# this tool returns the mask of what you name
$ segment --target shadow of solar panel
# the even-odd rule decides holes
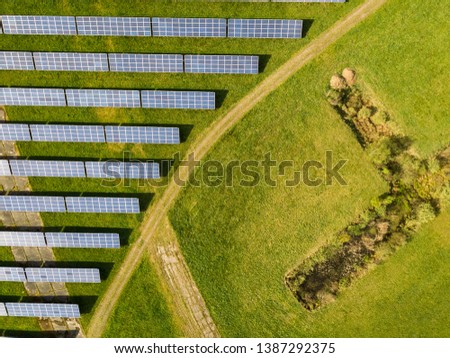
[[[14,176],[26,176],[49,177],[86,177],[85,173],[84,164],[83,162],[71,161],[50,161],[28,160],[10,160],[11,169]]]
[[[87,177],[93,178],[117,178],[144,179],[155,179],[160,178],[159,164],[150,162],[131,162],[109,161],[104,162],[85,162]]]
[[[110,71],[115,72],[172,72],[179,73],[183,72],[183,55],[171,54],[119,54],[115,53],[113,54],[109,54]]]
[[[36,70],[57,71],[90,71],[94,72],[99,71],[109,71],[107,53],[75,53],[53,52],[33,52]]]
[[[81,283],[99,283],[101,282],[99,269],[92,268],[42,268],[29,267],[25,268],[26,278],[28,282],[58,282]]]
[[[19,282],[26,282],[27,280],[25,276],[25,273],[23,268],[19,267],[0,267],[0,281]]]
[[[31,52],[7,51],[0,51],[0,70],[34,70],[33,59]]]
[[[302,20],[287,20],[265,19],[228,19],[228,37],[233,38],[302,38]]]
[[[139,198],[104,197],[66,197],[67,212],[88,213],[121,213],[132,214],[140,212],[139,203]]]
[[[214,18],[168,18],[154,17],[152,20],[152,32],[154,37],[226,37],[226,19]]]
[[[66,92],[68,106],[75,107],[121,107],[136,108],[140,107],[140,96],[138,90],[116,90],[84,89],[77,90],[73,89],[67,89]]]
[[[0,196],[0,210],[5,211],[39,212],[65,212],[66,210],[64,201],[64,197],[46,196],[15,196],[9,195],[7,196]]]
[[[105,126],[106,140],[107,142],[126,143],[135,143],[158,144],[179,144],[180,142],[179,127],[144,127],[122,126]]]
[[[0,316],[6,316],[8,315],[4,303],[0,302]]]
[[[36,141],[61,142],[105,142],[104,127],[99,125],[50,125],[46,124],[40,125],[35,125],[31,124],[30,128],[33,140]]]
[[[31,141],[31,137],[29,127],[27,124],[0,123],[0,140],[5,141]]]
[[[9,316],[24,317],[48,317],[71,318],[79,318],[80,314],[78,305],[72,304],[65,304],[43,303],[14,303],[6,302],[5,305]]]
[[[119,234],[115,233],[79,233],[59,232],[55,233],[47,232],[45,235],[48,247],[73,248],[120,248],[120,239]]]
[[[11,171],[9,165],[8,160],[0,160],[0,176],[11,176]]]
[[[5,246],[28,247],[45,247],[46,245],[43,233],[39,232],[24,232],[16,231],[18,232],[0,231],[0,246]]]
[[[76,35],[77,33],[75,21],[75,18],[71,16],[22,16],[2,15],[1,17],[4,34],[25,34],[58,35]]]
[[[259,57],[257,56],[222,55],[185,55],[185,72],[190,73],[205,73],[228,74],[258,74],[259,70]]]
[[[141,91],[142,103],[142,108],[156,108],[179,109],[208,109],[210,110],[215,109],[215,92],[185,91],[169,91],[147,90]]]
[[[0,90],[0,104],[19,106],[66,106],[66,101],[63,89],[41,88],[8,88],[2,87]]]
[[[79,35],[112,36],[151,36],[151,22],[150,18],[142,17],[76,17]]]

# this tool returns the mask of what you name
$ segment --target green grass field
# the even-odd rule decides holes
[[[308,159],[321,159],[325,150],[332,149],[337,158],[349,159],[344,171],[348,186],[286,188],[281,186],[272,189],[262,185],[252,188],[188,188],[171,212],[171,218],[194,277],[222,334],[235,337],[278,336],[447,336],[444,319],[447,276],[443,264],[449,253],[440,251],[421,241],[434,234],[424,234],[384,265],[378,268],[343,293],[337,302],[316,313],[306,312],[283,285],[283,277],[286,272],[332,237],[369,204],[369,198],[387,190],[353,136],[326,102],[324,93],[331,74],[348,66],[356,68],[365,86],[370,87],[405,133],[414,139],[414,145],[424,156],[435,152],[447,143],[450,133],[445,96],[448,91],[447,77],[443,69],[445,65],[444,40],[445,9],[442,3],[394,0],[369,19],[339,41],[259,105],[216,146],[208,158],[225,162],[232,159],[259,159],[269,150],[279,160],[294,159],[298,162]],[[439,241],[449,235],[443,230],[435,239]],[[398,271],[408,266],[409,272]],[[427,316],[430,322],[423,323]]]

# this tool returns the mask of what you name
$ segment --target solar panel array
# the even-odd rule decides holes
[[[258,74],[259,70],[259,57],[257,56],[220,55],[185,55],[185,72],[190,73],[205,73],[228,74]]]
[[[106,126],[105,129],[107,142],[126,143],[135,143],[158,144],[180,144],[180,139],[179,128],[175,127],[145,127],[123,126]]]
[[[97,36],[101,35],[108,36],[151,36],[151,22],[150,18],[140,17],[94,17],[78,17],[76,18],[79,35],[93,35]]]
[[[86,162],[86,169],[87,177],[94,178],[119,178],[142,179],[155,179],[160,178],[160,171],[158,163],[128,162],[110,161],[105,162]]]
[[[79,53],[57,52],[34,52],[33,54],[36,70],[55,71],[109,71],[108,60],[107,54],[103,53]]]
[[[303,22],[300,20],[288,20],[266,19],[228,19],[228,37],[235,38],[302,38],[302,26]]]
[[[57,35],[77,35],[77,30],[75,22],[75,17],[71,16],[24,16],[2,15],[1,17],[4,34],[34,34]]]
[[[0,196],[0,211],[11,211],[34,212],[66,212],[64,197],[46,196],[12,196],[10,195],[6,196],[2,195],[4,196]]]
[[[18,232],[0,231],[0,246],[35,247],[45,247],[46,245],[44,234],[40,232]]]
[[[227,37],[227,23],[226,19],[214,18],[166,18],[154,17],[152,20],[152,32],[154,37]]]
[[[31,52],[7,51],[0,51],[0,70],[34,70],[33,57]]]
[[[66,89],[67,103],[68,107],[117,107],[140,108],[140,95],[138,90],[114,90],[92,89]]]
[[[25,273],[23,268],[19,267],[0,267],[0,281],[19,282],[26,282],[27,278],[25,277]]]
[[[174,91],[144,90],[141,91],[142,103],[142,108],[154,108],[177,109],[208,109],[210,110],[215,109],[215,92],[185,91]]]
[[[183,55],[173,54],[123,54],[116,53],[112,54],[109,54],[110,71],[115,72],[174,72],[176,73],[183,72]]]
[[[82,283],[99,283],[101,282],[99,269],[91,268],[41,268],[27,267],[26,269],[25,267],[26,279],[29,282],[59,282]]]
[[[140,212],[139,202],[138,198],[105,197],[104,197],[66,197],[67,211],[74,213],[124,213],[131,214]]]
[[[7,302],[5,305],[9,316],[24,317],[50,317],[73,318],[80,318],[80,313],[78,305],[74,304],[66,304],[44,303],[11,303]]]
[[[0,140],[5,141],[30,141],[31,139],[30,130],[28,124],[0,123]]]
[[[31,124],[30,127],[33,141],[58,142],[88,142],[101,143],[105,142],[104,128],[100,125],[64,125],[36,124],[38,125]]]
[[[4,303],[0,302],[0,316],[6,316],[8,315]]]
[[[14,176],[27,176],[50,177],[86,177],[84,163],[79,161],[70,161],[28,160],[10,160],[11,169]]]
[[[59,232],[54,232],[52,233],[48,232],[44,234],[49,247],[79,248],[120,248],[120,241],[119,234],[115,233],[81,233]]]
[[[18,88],[0,87],[0,104],[6,105],[25,106],[66,106],[65,94],[63,89],[43,88]]]
[[[4,159],[0,160],[0,176],[11,176],[11,171],[10,169],[8,160],[2,160]]]

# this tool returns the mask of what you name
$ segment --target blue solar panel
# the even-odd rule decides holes
[[[226,27],[227,29],[226,19],[214,18],[168,18],[154,17],[152,20],[152,28],[153,36],[162,37],[226,37]]]
[[[302,20],[286,20],[264,19],[228,19],[228,37],[233,38],[302,38]]]
[[[150,18],[140,17],[78,17],[76,18],[78,29],[78,35],[90,35],[119,36],[151,36],[151,23]]]
[[[44,317],[75,318],[79,318],[80,314],[78,305],[72,304],[65,304],[43,303],[10,303],[5,303],[7,311],[9,316],[24,317]]]
[[[140,213],[139,198],[104,197],[66,197],[67,208],[68,212],[89,213]]]
[[[63,89],[41,88],[12,88],[0,87],[0,104],[20,106],[66,106],[66,101],[64,91]]]
[[[109,55],[110,70],[113,72],[183,72],[183,55],[171,54],[121,54],[115,53]]]
[[[160,178],[159,164],[150,162],[131,162],[109,161],[104,162],[85,162],[87,177],[96,178],[121,178],[144,179],[155,179]]]
[[[9,195],[7,196],[0,196],[0,211],[11,211],[34,212],[65,212],[66,210],[64,199],[63,197],[41,196],[15,196]]]
[[[0,51],[0,70],[34,70],[33,59],[31,52],[7,51]]]
[[[0,281],[19,282],[25,282],[26,280],[24,269],[20,267],[0,267]]]
[[[220,55],[185,55],[185,72],[190,73],[206,73],[229,74],[257,74],[259,71],[259,57],[257,56]]]
[[[36,70],[59,71],[109,71],[108,62],[108,58],[106,53],[75,53],[53,52],[33,52]]]
[[[179,144],[180,142],[179,128],[175,127],[144,127],[122,126],[106,126],[105,129],[107,142],[130,143],[164,144]]]
[[[99,269],[93,268],[43,268],[27,267],[25,269],[26,277],[28,282],[61,282],[84,283],[99,283],[101,282]]]
[[[75,22],[75,18],[71,16],[22,16],[2,15],[1,18],[4,34],[29,34],[52,35],[75,35],[77,34]]]
[[[68,106],[77,107],[123,107],[136,108],[140,107],[140,96],[138,90],[112,90],[90,89],[81,89],[77,90],[73,89],[67,89],[66,92]]]
[[[0,159],[0,176],[10,176],[12,175],[11,172],[8,160],[6,160]]]
[[[191,109],[215,109],[215,92],[185,91],[169,91],[147,90],[141,91],[142,103],[143,108]]]
[[[6,231],[0,231],[0,246],[6,246],[29,247],[45,247],[46,245],[43,233],[39,232],[22,232],[18,231],[14,232]]]
[[[0,140],[5,141],[30,141],[31,137],[29,127],[27,124],[2,123],[0,124]]]
[[[14,176],[27,176],[50,177],[86,177],[84,163],[79,161],[61,161],[27,160],[10,160],[11,169]]]
[[[61,142],[96,142],[100,143],[105,141],[104,127],[99,125],[51,125],[45,124],[43,125],[30,125],[33,140],[36,141]]]
[[[120,238],[118,233],[82,233],[60,232],[48,232],[44,234],[49,247],[72,248],[120,248]]]
[[[4,303],[0,302],[0,316],[6,316],[8,315]]]

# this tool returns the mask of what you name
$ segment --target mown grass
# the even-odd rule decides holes
[[[286,188],[283,184],[274,189],[263,185],[251,188],[238,187],[188,188],[170,214],[190,268],[222,335],[236,337],[277,336],[446,336],[444,306],[446,271],[442,267],[446,253],[411,244],[393,261],[379,268],[343,293],[337,302],[316,313],[306,312],[283,285],[283,277],[286,272],[333,236],[357,215],[372,197],[383,192],[386,188],[351,133],[327,104],[324,93],[331,74],[348,66],[356,68],[365,85],[370,87],[405,133],[413,138],[415,147],[425,156],[445,145],[450,133],[444,94],[449,87],[445,80],[442,28],[445,23],[444,4],[397,0],[390,2],[376,14],[339,41],[260,104],[218,144],[208,158],[224,163],[233,159],[259,159],[269,150],[279,160],[294,159],[297,163],[309,159],[321,159],[325,150],[332,149],[336,157],[350,160],[343,171],[348,186]],[[404,264],[409,272],[400,272]],[[429,323],[419,325],[429,316]],[[385,280],[391,273],[394,280]]]
[[[0,75],[0,86],[60,87],[77,88],[195,89],[218,91],[220,106],[216,111],[200,111],[86,108],[8,107],[7,112],[10,120],[15,122],[70,123],[91,123],[180,125],[185,141],[179,146],[87,144],[67,143],[18,143],[21,155],[28,158],[105,159],[122,157],[127,150],[133,159],[172,159],[178,151],[183,155],[190,143],[210,124],[255,85],[307,43],[363,0],[354,0],[344,5],[310,4],[247,4],[225,3],[204,4],[131,1],[104,1],[76,0],[60,2],[56,1],[18,1],[7,0],[0,2],[0,14],[90,15],[119,16],[140,16],[290,18],[310,19],[306,25],[306,38],[298,40],[207,39],[37,36],[0,36],[0,50],[109,52],[170,53],[233,54],[260,54],[264,63],[263,73],[255,76],[227,75],[86,73],[76,72],[35,72],[3,71]],[[79,250],[65,249],[55,250],[57,260],[74,266],[99,264],[105,279],[100,285],[67,285],[75,303],[80,303],[83,312],[82,323],[87,327],[96,303],[113,277],[128,249],[138,235],[137,229],[142,216],[77,214],[41,214],[47,229],[91,230],[101,228],[114,230],[118,228],[132,231],[124,234],[126,245],[119,250]],[[114,187],[105,186],[98,180],[82,179],[30,178],[31,185],[35,193],[75,194],[82,193],[113,195],[141,193],[150,206],[152,195],[159,195],[164,188],[156,188],[150,182],[139,188],[135,182],[129,188],[122,185]],[[111,321],[114,327],[120,326],[124,317],[119,315]]]

